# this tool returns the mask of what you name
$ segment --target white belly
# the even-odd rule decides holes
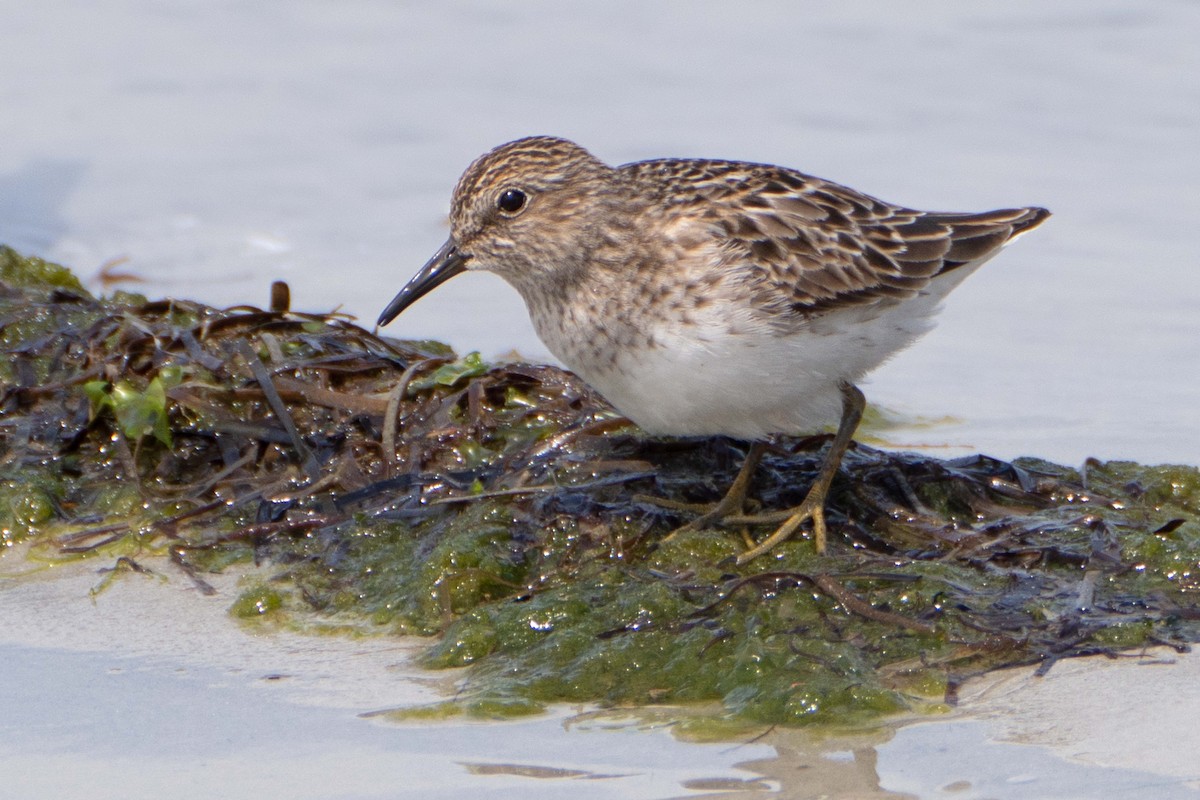
[[[974,270],[967,266],[934,281],[923,294],[900,302],[854,307],[820,316],[802,328],[785,335],[748,326],[730,334],[729,309],[714,307],[710,318],[687,327],[659,320],[652,330],[655,346],[647,348],[622,347],[614,360],[596,362],[580,356],[581,350],[544,336],[547,346],[568,366],[602,394],[616,409],[650,433],[683,436],[724,435],[752,441],[776,433],[795,434],[813,431],[838,422],[841,407],[840,382],[854,383],[934,326],[931,319],[944,295]]]

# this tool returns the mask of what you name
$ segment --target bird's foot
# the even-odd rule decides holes
[[[674,531],[663,540],[666,541],[683,532],[701,530],[719,524],[729,516],[742,514],[745,509],[748,489],[753,475],[765,450],[765,444],[756,441],[751,447],[736,478],[722,499],[713,504],[695,504],[672,501],[661,498],[639,497],[660,506],[677,510],[698,513],[697,517]]]
[[[811,520],[815,547],[817,554],[825,554],[827,538],[827,529],[824,512],[827,491],[818,492],[818,486],[814,486],[802,503],[794,508],[768,514],[743,516],[739,515],[730,515],[725,518],[725,523],[735,525],[775,524],[782,522],[772,534],[737,557],[737,564],[742,565],[768,552],[784,541],[790,538],[803,523]]]
[[[724,521],[730,524],[773,524],[782,522],[774,533],[739,556],[737,560],[738,565],[742,565],[768,552],[793,535],[804,522],[811,521],[816,552],[821,555],[826,551],[827,531],[824,510],[830,487],[861,418],[866,403],[862,393],[853,385],[843,382],[840,387],[843,399],[843,410],[841,422],[814,482],[803,502],[794,508],[774,514],[749,517],[730,516]]]

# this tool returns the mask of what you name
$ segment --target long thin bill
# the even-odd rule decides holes
[[[448,240],[437,252],[399,292],[380,315],[376,325],[383,326],[388,324],[414,302],[446,281],[464,271],[467,258],[458,253],[452,240]]]

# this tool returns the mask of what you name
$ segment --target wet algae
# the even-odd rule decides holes
[[[712,502],[730,482],[746,446],[727,440],[682,441],[651,439],[625,423],[577,378],[553,367],[458,358],[442,345],[380,338],[342,318],[245,307],[220,310],[181,300],[150,301],[134,295],[93,298],[66,269],[0,248],[0,538],[9,564],[90,557],[135,567],[155,558],[206,592],[208,572],[245,570],[256,575],[230,607],[236,616],[311,630],[435,637],[423,659],[432,668],[469,666],[461,692],[436,713],[520,714],[560,700],[615,706],[678,705],[729,719],[787,724],[854,721],[950,699],[962,678],[998,667],[1166,644],[1183,649],[1200,636],[1200,472],[1190,467],[1088,462],[1081,471],[1033,459],[1003,462],[981,456],[948,461],[857,446],[848,454],[830,499],[831,548],[822,558],[801,538],[742,568],[732,559],[759,530],[672,531],[690,516],[653,501]],[[776,441],[754,484],[754,501],[770,510],[799,502],[818,463],[823,439]]]

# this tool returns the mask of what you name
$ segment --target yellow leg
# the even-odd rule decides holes
[[[721,500],[705,513],[684,527],[688,529],[699,530],[730,515],[743,513],[749,485],[765,451],[766,445],[762,442],[754,442],[748,451],[742,466],[730,487]]]
[[[754,473],[763,456],[766,446],[764,442],[753,442],[735,479],[721,500],[705,509],[700,516],[672,532],[664,541],[669,540],[674,536],[684,531],[701,530],[708,526],[719,522],[728,516],[743,513],[748,489]],[[659,504],[668,507],[673,507],[660,500],[653,500]]]
[[[775,532],[757,545],[738,557],[737,564],[744,564],[766,553],[788,538],[807,520],[812,520],[814,539],[817,553],[822,554],[826,548],[826,529],[824,509],[829,489],[860,421],[865,407],[865,398],[858,388],[848,383],[842,383],[840,387],[843,399],[843,410],[839,427],[813,484],[802,503],[789,511],[789,516]]]

